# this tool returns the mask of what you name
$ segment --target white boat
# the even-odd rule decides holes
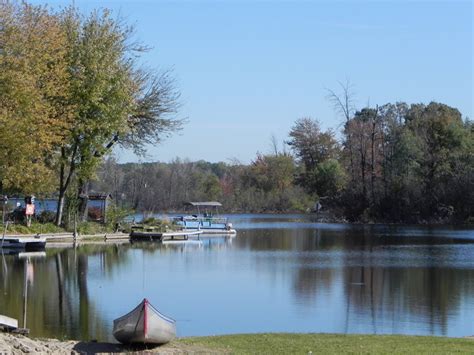
[[[14,249],[28,251],[40,251],[45,249],[46,243],[46,237],[41,237],[38,236],[34,237],[5,237],[0,239],[0,248],[9,249]]]
[[[223,205],[221,203],[214,201],[208,202],[188,202],[184,204],[187,206],[191,206],[197,208],[197,214],[184,216],[181,216],[174,218],[175,223],[185,230],[201,230],[205,234],[226,234],[231,235],[237,233],[233,226],[226,217],[221,217],[217,216],[217,209]]]
[[[119,341],[124,344],[154,344],[158,345],[167,343],[176,337],[176,325],[174,320],[162,314],[151,305],[147,299],[144,299],[134,310],[123,316],[114,320],[113,336]]]

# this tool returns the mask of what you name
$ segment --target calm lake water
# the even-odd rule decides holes
[[[86,245],[75,248],[48,248],[45,255],[32,256],[16,255],[3,255],[0,271],[0,313],[18,319],[22,323],[24,306],[23,297],[25,277],[28,285],[27,310],[27,325],[33,336],[82,339],[112,340],[113,319],[129,311],[145,297],[163,313],[176,319],[179,336],[266,332],[309,332],[440,335],[458,337],[474,334],[474,230],[440,227],[433,228],[408,226],[321,224],[312,222],[310,215],[231,215],[230,219],[239,232],[235,238],[221,237],[203,238],[203,245],[166,246],[154,243],[142,243],[115,245]]]

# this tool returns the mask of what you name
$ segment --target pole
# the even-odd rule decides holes
[[[5,236],[7,230],[8,224],[9,222],[7,221],[4,226],[3,236],[2,237],[2,241],[0,247],[1,248],[3,248]]]
[[[74,222],[73,239],[74,243],[76,242],[77,236],[77,213],[74,213]]]

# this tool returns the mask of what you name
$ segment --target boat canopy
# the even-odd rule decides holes
[[[185,202],[185,205],[199,207],[219,207],[223,205],[219,202],[215,201],[209,201],[207,202]]]

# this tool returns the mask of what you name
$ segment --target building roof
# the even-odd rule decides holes
[[[200,207],[204,206],[205,207],[219,207],[223,205],[219,202],[215,201],[209,201],[207,202],[185,202],[185,205]]]

